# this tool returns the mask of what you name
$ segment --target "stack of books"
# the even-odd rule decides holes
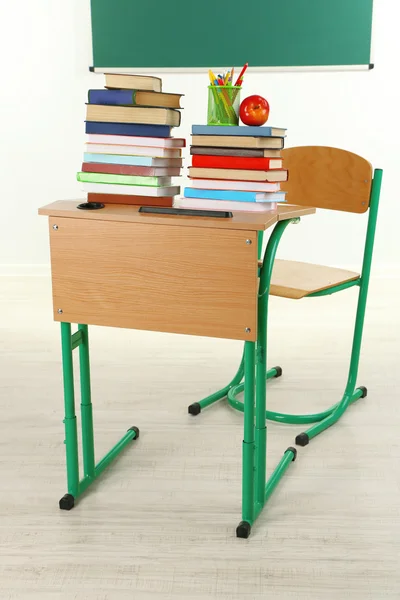
[[[162,206],[172,207],[174,196],[180,193],[180,187],[173,184],[171,178],[179,176],[182,168],[182,149],[185,145],[185,140],[171,137],[171,129],[180,125],[181,115],[179,111],[181,94],[162,93],[162,82],[160,78],[136,75],[106,74],[106,89],[97,89],[89,90],[85,126],[87,134],[82,169],[76,176],[87,196],[88,202],[94,202]]]
[[[184,197],[175,202],[175,207],[196,209],[261,212],[276,208],[277,203],[285,202],[285,192],[280,190],[280,183],[287,180],[288,172],[284,168],[281,152],[283,148],[286,129],[263,126],[259,127],[239,126],[213,126],[193,125],[192,130],[192,144],[190,150],[193,165],[189,168],[190,186],[185,188]]]

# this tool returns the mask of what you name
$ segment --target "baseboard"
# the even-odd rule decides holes
[[[38,277],[50,277],[51,272],[49,264],[0,264],[0,276],[4,277],[31,277],[29,276]]]

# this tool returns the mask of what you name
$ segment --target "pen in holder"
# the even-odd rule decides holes
[[[208,88],[208,108],[207,125],[222,125],[231,126],[238,125],[239,121],[240,95],[241,86],[223,85],[210,85]]]

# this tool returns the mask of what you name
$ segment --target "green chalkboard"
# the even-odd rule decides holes
[[[238,66],[248,61],[251,67],[286,67],[352,65],[369,65],[370,57],[373,0],[91,0],[94,68],[182,68]]]

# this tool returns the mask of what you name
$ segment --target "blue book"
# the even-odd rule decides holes
[[[228,136],[266,137],[286,137],[286,128],[278,128],[266,126],[234,126],[192,125],[192,135],[205,135]]]
[[[88,92],[88,104],[122,106],[132,106],[155,107],[177,109],[181,109],[180,102],[181,94],[164,93],[137,89],[93,89]]]
[[[171,137],[171,127],[164,125],[153,125],[141,124],[123,123],[105,122],[85,121],[85,132],[89,134],[121,135],[132,136],[156,137],[163,138]]]
[[[185,187],[184,192],[184,197],[189,198],[207,199],[216,200],[229,201],[252,202],[285,202],[285,192],[268,192],[264,193],[223,190],[211,190]]]
[[[84,153],[84,162],[93,163],[99,163],[123,165],[138,166],[147,166],[180,167],[182,164],[182,158],[168,158],[144,156],[119,155],[95,153]]]
[[[88,91],[88,100],[89,104],[108,105],[131,105],[135,104],[135,91],[131,90],[119,89],[109,89],[111,90],[103,89],[94,89]]]

